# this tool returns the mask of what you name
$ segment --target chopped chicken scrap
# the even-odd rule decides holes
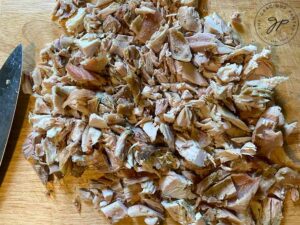
[[[139,0],[116,1],[109,0],[87,1],[58,0],[52,19],[59,21],[68,33],[54,41],[41,52],[41,62],[30,75],[32,91],[36,100],[34,109],[28,118],[33,128],[23,147],[25,158],[30,161],[44,184],[69,175],[80,177],[85,171],[94,170],[103,175],[97,179],[90,180],[88,188],[81,188],[79,196],[85,201],[89,201],[114,224],[126,217],[144,217],[145,224],[152,225],[158,224],[165,219],[167,214],[174,220],[183,225],[226,224],[280,224],[285,193],[290,190],[294,201],[299,199],[300,174],[295,170],[300,168],[285,152],[286,140],[297,128],[297,122],[286,122],[281,107],[275,104],[273,89],[288,78],[274,75],[275,71],[271,59],[271,51],[265,48],[260,53],[254,45],[242,46],[231,28],[215,13],[202,18],[196,10],[198,1],[192,0],[169,1]]]

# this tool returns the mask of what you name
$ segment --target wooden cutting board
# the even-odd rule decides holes
[[[72,202],[73,200],[74,184],[78,180],[70,178],[66,179],[58,185],[55,196],[50,197],[46,194],[46,190],[29,164],[22,156],[21,147],[30,129],[26,118],[22,118],[22,110],[28,113],[32,105],[32,100],[28,104],[24,99],[19,106],[17,119],[18,125],[22,129],[19,135],[17,130],[13,130],[15,145],[10,147],[15,150],[6,175],[0,191],[0,225],[13,225],[37,224],[45,225],[52,224],[58,225],[65,224],[109,224],[101,214],[96,212],[91,206],[83,205],[82,214],[78,214]],[[55,4],[54,0],[20,0],[16,1],[8,0],[0,0],[0,65],[2,65],[14,47],[20,42],[27,45],[31,42],[35,43],[37,52],[48,42],[58,37],[61,31],[50,19],[50,14]],[[273,58],[275,62],[278,74],[287,75],[290,79],[278,89],[278,97],[289,121],[300,119],[300,32],[297,32],[294,38],[286,44],[273,48]],[[258,36],[255,30],[254,19],[261,6],[271,1],[253,0],[210,0],[206,6],[209,13],[215,11],[228,21],[231,15],[236,11],[241,12],[244,31],[241,35],[245,43],[254,43],[261,47],[267,45]],[[300,224],[300,205],[287,200],[284,215],[285,215],[284,224],[289,225]],[[290,143],[290,148],[299,156],[297,152],[300,148],[300,136],[296,135]],[[286,0],[296,13],[300,18],[300,0]],[[167,224],[174,224],[171,220],[167,220]],[[134,224],[128,220],[124,224]],[[133,223],[142,224],[140,220]],[[85,177],[80,182],[86,182]]]

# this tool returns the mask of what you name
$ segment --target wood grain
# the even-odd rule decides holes
[[[46,194],[46,190],[29,164],[23,157],[21,149],[24,140],[30,129],[27,119],[19,118],[22,129],[16,140],[16,147],[5,178],[0,190],[0,225],[18,224],[22,225],[31,224],[41,225],[94,224],[109,224],[103,216],[95,211],[91,206],[84,205],[81,214],[78,214],[72,202],[74,197],[73,194],[76,188],[74,184],[78,182],[86,182],[86,177],[79,180],[72,178],[67,178],[62,182],[56,185],[56,189],[55,196],[50,197]],[[21,42],[26,45],[32,42],[36,45],[37,54],[44,44],[59,36],[61,30],[51,22],[50,15],[55,3],[51,0],[20,0],[16,1],[8,0],[0,0],[0,65],[2,65],[11,51],[17,44]],[[291,79],[278,89],[278,96],[289,121],[300,119],[300,32],[298,32],[292,41],[285,45],[273,48],[273,57],[278,73],[286,75]],[[207,7],[208,12],[216,11],[228,21],[233,12],[237,11],[241,11],[244,31],[241,35],[245,43],[254,43],[261,47],[266,45],[256,36],[254,25],[254,18],[256,13],[262,5],[270,1],[252,0],[242,0],[238,1],[234,0],[210,0]],[[284,215],[285,215],[284,224],[289,225],[300,224],[300,205],[287,200]],[[300,148],[300,136],[296,135],[289,147],[294,151],[296,156],[300,156],[298,152]],[[287,0],[285,2],[292,6],[300,17],[300,0]],[[29,104],[21,102],[20,108],[27,108],[27,114],[32,106],[32,99]],[[132,222],[127,220],[121,224],[142,224],[141,220]],[[175,223],[168,219],[166,224],[173,224]]]

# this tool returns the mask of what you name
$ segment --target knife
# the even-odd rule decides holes
[[[0,71],[0,166],[1,166],[3,159],[13,121],[19,94],[21,81],[22,67],[22,46],[20,43],[14,50],[4,64]]]

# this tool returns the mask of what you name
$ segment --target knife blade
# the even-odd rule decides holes
[[[0,71],[0,166],[1,166],[6,147],[15,113],[18,98],[20,89],[22,68],[22,45],[18,45],[11,54],[4,64]]]

